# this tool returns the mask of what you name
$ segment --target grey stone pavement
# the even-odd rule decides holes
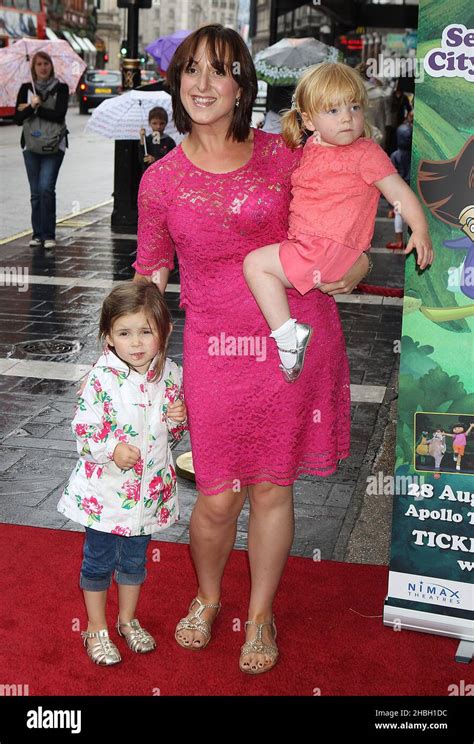
[[[136,243],[134,236],[113,234],[110,227],[111,204],[75,214],[57,224],[60,243],[54,252],[28,248],[29,234],[0,244],[0,488],[0,522],[73,530],[83,529],[59,515],[55,507],[77,457],[70,426],[79,379],[98,356],[99,348],[96,338],[99,307],[112,282],[130,278]],[[351,456],[328,478],[301,477],[295,484],[296,534],[291,554],[307,557],[387,564],[390,535],[391,497],[366,495],[366,478],[380,468],[388,475],[393,467],[395,404],[397,392],[398,354],[394,352],[394,341],[400,338],[402,300],[361,295],[337,298],[347,343],[353,388]],[[403,287],[404,257],[382,248],[394,233],[385,204],[381,204],[373,243],[375,267],[369,283],[393,287]],[[158,536],[161,541],[187,542],[190,515],[195,498],[194,483],[179,478],[181,521]],[[179,274],[173,272],[167,297],[175,325],[169,356],[181,362],[184,313],[179,307]],[[239,518],[236,548],[246,547],[247,504]],[[175,456],[191,448],[188,436],[174,447]],[[28,283],[22,286],[24,272],[28,270]]]

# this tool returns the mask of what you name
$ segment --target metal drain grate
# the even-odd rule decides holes
[[[49,360],[53,357],[56,358],[68,357],[79,352],[83,345],[78,341],[71,341],[56,339],[41,339],[37,340],[21,342],[15,345],[9,356],[16,358],[34,358],[38,359]]]

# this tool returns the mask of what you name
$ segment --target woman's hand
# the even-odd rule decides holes
[[[18,111],[22,111],[29,107],[31,105],[28,103],[20,103],[17,108]]]
[[[187,413],[185,404],[181,400],[177,400],[172,403],[169,403],[167,409],[167,417],[174,423],[182,423],[186,419]]]
[[[322,284],[317,288],[321,291],[332,296],[338,294],[350,294],[366,275],[369,268],[369,260],[366,254],[362,253],[354,264],[344,276],[342,279],[336,282]]]
[[[30,105],[34,108],[35,108],[41,105],[42,101],[42,99],[37,95],[33,95],[35,96],[32,96]]]
[[[115,448],[113,455],[113,460],[118,467],[123,470],[129,470],[137,463],[141,456],[140,450],[135,446],[126,444],[121,442]]]

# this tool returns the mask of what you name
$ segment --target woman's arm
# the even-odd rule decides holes
[[[347,294],[351,293],[367,274],[370,266],[369,260],[366,254],[362,253],[354,264],[340,281],[320,285],[318,289],[324,293],[332,296],[338,294]]]
[[[51,109],[39,105],[36,110],[37,115],[46,120],[61,123],[64,121],[67,111],[69,99],[69,90],[67,85],[62,83],[58,85],[55,108]]]
[[[162,294],[164,294],[168,280],[170,270],[174,268],[174,245],[168,230],[167,221],[167,215],[168,209],[165,197],[167,191],[165,178],[159,167],[147,170],[141,179],[138,200],[138,219],[137,256],[133,266],[136,272],[134,280],[153,282],[157,285]]]
[[[21,126],[25,120],[35,114],[35,110],[28,102],[28,91],[29,89],[27,84],[22,84],[18,92],[14,117],[14,121],[17,125]]]
[[[415,247],[417,251],[417,259],[420,269],[424,269],[433,262],[433,251],[427,223],[421,204],[412,190],[398,174],[392,174],[374,183],[375,185],[392,205],[397,205],[402,217],[408,224],[413,231],[404,253],[409,254]]]

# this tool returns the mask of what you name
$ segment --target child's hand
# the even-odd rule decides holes
[[[422,270],[432,263],[434,258],[431,240],[428,232],[413,232],[408,243],[404,253],[409,254],[415,247],[417,252],[417,262]]]
[[[168,404],[167,413],[167,417],[174,422],[178,423],[182,423],[186,418],[187,414],[186,407],[183,401],[179,400]]]
[[[118,467],[123,470],[127,470],[133,467],[141,457],[140,451],[137,447],[123,443],[119,443],[115,448],[113,455],[113,460]]]
[[[144,157],[144,162],[148,164],[151,164],[155,162],[155,157],[149,154]]]
[[[87,374],[82,381],[79,387],[76,391],[76,395],[79,397],[81,397],[83,393],[86,386],[87,380]]]

